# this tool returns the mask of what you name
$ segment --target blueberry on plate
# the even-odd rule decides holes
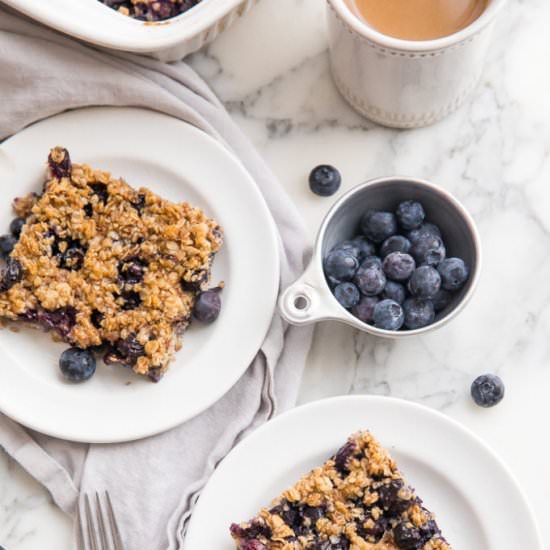
[[[344,308],[349,309],[358,304],[361,298],[360,292],[356,285],[350,282],[346,282],[338,285],[334,288],[334,295],[337,300]]]
[[[382,330],[397,331],[403,326],[404,320],[404,313],[402,307],[395,301],[386,299],[377,303],[374,309],[374,326]]]
[[[23,227],[25,224],[25,219],[20,217],[17,217],[12,220],[9,227],[11,233],[14,237],[19,238],[20,235]]]
[[[406,236],[413,244],[426,235],[430,235],[435,236],[441,238],[442,236],[441,232],[438,226],[434,224],[430,223],[423,223],[421,226],[408,232]]]
[[[491,374],[485,374],[487,375],[482,375],[475,379],[471,387],[471,395],[476,404],[482,407],[487,408],[493,407],[502,401],[505,393],[505,387],[503,381],[499,376]]]
[[[401,235],[394,235],[385,240],[382,244],[380,248],[380,255],[384,258],[393,252],[409,253],[412,245],[410,241],[405,237]]]
[[[9,235],[4,235],[0,236],[0,258],[6,259],[13,250],[17,242],[17,239],[11,235],[7,234]]]
[[[405,316],[404,324],[407,329],[414,330],[427,326],[433,323],[435,316],[434,304],[429,300],[418,298],[408,298],[403,304],[403,308]]]
[[[442,288],[449,291],[455,291],[463,287],[469,276],[469,270],[464,261],[459,258],[452,257],[444,260],[439,264],[437,268],[442,280]]]
[[[405,301],[407,293],[405,287],[401,284],[392,280],[388,280],[384,289],[381,295],[381,299],[389,299],[401,304]]]
[[[398,233],[397,221],[395,216],[393,213],[374,210],[367,210],[361,219],[360,226],[363,233],[370,241],[377,243],[381,243],[388,238]]]
[[[349,250],[336,249],[329,253],[324,262],[324,273],[331,284],[336,285],[342,282],[348,281],[352,279],[357,271],[359,266],[359,262],[356,256]]]
[[[352,308],[352,314],[356,317],[363,322],[368,324],[372,324],[374,320],[374,309],[376,305],[380,300],[377,296],[364,296],[357,305]]]
[[[411,249],[411,253],[418,265],[423,265],[436,266],[445,259],[446,253],[446,249],[444,244],[442,238],[435,235],[426,234],[417,238],[413,243]]]
[[[451,302],[452,298],[452,294],[446,290],[440,289],[435,295],[430,298],[434,306],[435,312],[439,312],[445,309]]]
[[[415,260],[408,254],[397,252],[392,252],[383,260],[383,268],[386,275],[389,279],[397,281],[405,281],[410,278],[416,267]]]
[[[64,377],[71,382],[82,382],[91,378],[94,374],[96,370],[96,360],[94,354],[89,350],[73,347],[64,351],[61,355],[59,362],[60,369]]]
[[[441,284],[441,278],[438,272],[435,268],[428,266],[421,266],[414,271],[409,280],[408,287],[411,294],[416,297],[423,298],[430,298],[435,295],[440,290]]]
[[[326,197],[335,194],[341,186],[341,174],[335,167],[328,165],[320,165],[312,170],[309,176],[309,185],[312,192],[320,196]]]
[[[412,230],[421,226],[426,216],[423,206],[419,201],[409,200],[400,203],[397,208],[396,215],[399,223],[404,230]]]
[[[355,284],[363,295],[368,296],[374,296],[379,294],[384,290],[387,280],[382,268],[375,264],[373,264],[366,267],[362,266],[358,269],[354,279]]]
[[[221,305],[220,288],[213,288],[215,289],[210,289],[199,294],[196,300],[193,312],[194,317],[201,322],[209,324],[214,322],[219,316],[221,309]]]

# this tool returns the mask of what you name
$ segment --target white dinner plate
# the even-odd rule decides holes
[[[389,449],[403,473],[428,508],[436,514],[440,527],[455,550],[542,550],[542,544],[532,512],[519,486],[502,462],[472,433],[446,416],[422,406],[391,398],[356,396],[324,400],[300,407],[266,424],[238,445],[222,462],[203,491],[189,525],[183,550],[235,550],[228,530],[231,523],[250,519],[264,506],[303,475],[326,460],[356,431],[368,429]]]
[[[213,284],[225,280],[222,312],[217,321],[209,326],[192,325],[184,336],[183,346],[164,378],[157,385],[121,367],[107,367],[100,363],[94,378],[78,386],[63,381],[58,368],[58,357],[68,345],[53,342],[48,334],[24,327],[15,332],[8,329],[0,330],[0,411],[34,430],[65,439],[90,442],[112,442],[132,440],[164,431],[191,418],[211,405],[230,389],[244,372],[262,343],[271,322],[278,289],[279,269],[278,242],[274,222],[256,185],[237,159],[220,144],[191,125],[161,114],[141,109],[91,108],[58,115],[29,127],[0,145],[0,182],[4,199],[0,205],[0,232],[7,232],[12,213],[9,199],[41,188],[45,173],[45,163],[50,148],[58,144],[68,148],[73,161],[108,170],[136,187],[144,186],[172,201],[187,201],[202,208],[223,226],[226,242],[214,261]]]

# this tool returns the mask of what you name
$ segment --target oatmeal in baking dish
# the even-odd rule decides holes
[[[152,22],[168,19],[182,14],[201,2],[201,0],[99,0],[100,2],[124,15],[140,20]]]
[[[231,526],[231,533],[239,550],[453,550],[443,537],[432,513],[425,508],[421,500],[407,483],[389,454],[369,432],[361,432],[350,437],[345,445],[322,466],[309,473],[250,521]]]
[[[162,199],[146,188],[134,189],[123,180],[83,164],[72,164],[68,151],[57,146],[49,155],[47,180],[42,191],[13,201],[17,217],[10,226],[12,235],[0,237],[0,251],[6,262],[0,281],[0,317],[13,321],[24,321],[51,330],[54,336],[76,348],[69,365],[78,369],[78,361],[83,361],[80,351],[101,352],[107,364],[121,364],[157,382],[165,373],[198,304],[198,316],[209,322],[215,319],[220,307],[219,288],[208,290],[212,263],[223,242],[222,230],[216,221],[207,217],[203,211],[186,203],[175,203]]]

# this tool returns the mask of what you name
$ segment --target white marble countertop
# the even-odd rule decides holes
[[[323,215],[336,198],[322,199],[311,194],[306,183],[310,169],[321,162],[335,164],[345,176],[342,191],[371,177],[396,174],[426,177],[458,195],[478,222],[486,255],[481,284],[471,304],[459,318],[439,331],[420,338],[400,342],[378,340],[341,325],[319,324],[301,392],[301,402],[342,394],[377,394],[401,397],[434,407],[464,423],[496,450],[511,468],[530,499],[546,540],[550,542],[550,523],[546,518],[550,483],[550,442],[538,428],[550,414],[550,181],[550,32],[550,3],[546,0],[512,0],[499,22],[486,73],[471,102],[447,120],[431,128],[402,132],[380,128],[356,115],[337,94],[330,77],[327,60],[323,2],[319,0],[265,0],[206,51],[192,57],[192,64],[211,84],[282,181],[305,218],[312,240]],[[0,542],[10,550],[70,550],[70,522],[52,506],[48,494],[0,452]],[[478,409],[468,398],[469,383],[479,374],[487,372],[498,372],[506,383],[507,395],[502,404],[491,410]]]

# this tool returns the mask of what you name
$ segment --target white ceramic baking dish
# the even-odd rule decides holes
[[[123,15],[96,0],[1,0],[11,7],[53,28],[98,46],[148,55],[167,61],[175,61],[200,48],[215,38],[233,22],[259,0],[204,0],[193,8],[179,16],[159,23],[146,23]]]

